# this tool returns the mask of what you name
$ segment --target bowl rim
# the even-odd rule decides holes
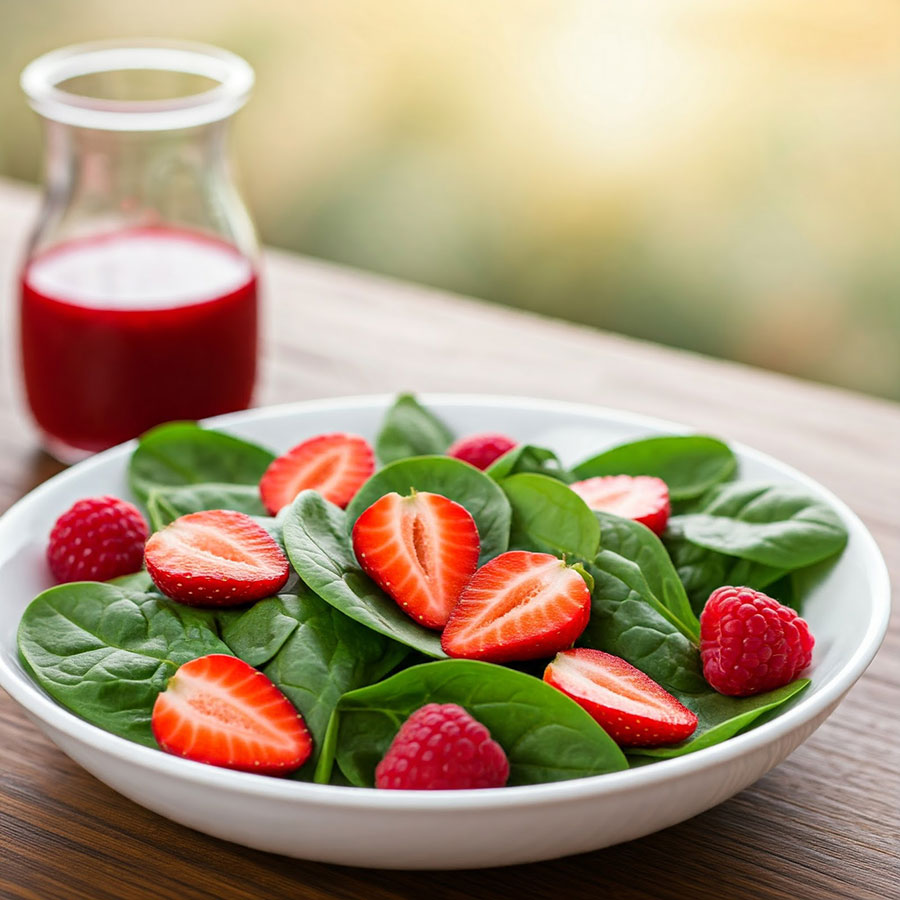
[[[869,570],[872,586],[872,613],[862,640],[831,678],[814,694],[801,693],[796,703],[772,719],[716,745],[680,757],[659,760],[653,765],[565,781],[490,789],[435,792],[322,785],[224,769],[176,757],[122,738],[90,723],[59,705],[0,654],[0,684],[27,713],[69,738],[118,760],[194,784],[270,800],[353,810],[472,811],[550,804],[581,798],[607,796],[657,784],[730,763],[805,726],[837,704],[870,664],[886,635],[891,609],[890,584],[887,566],[874,539],[857,515],[828,488],[791,466],[737,441],[728,442],[737,455],[769,465],[826,500],[841,515]],[[565,413],[591,419],[608,419],[656,432],[699,433],[681,423],[605,406],[508,395],[423,392],[417,396],[426,405],[449,407],[517,407],[523,411]],[[295,415],[344,410],[385,408],[397,395],[381,393],[339,397],[266,406],[202,420],[207,427],[226,428]],[[18,519],[34,503],[83,472],[126,459],[137,443],[133,440],[108,449],[52,477],[21,498],[0,517],[0,540],[15,527]]]

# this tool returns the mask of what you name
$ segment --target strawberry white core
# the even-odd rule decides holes
[[[244,572],[249,577],[270,565],[265,558],[260,557],[259,548],[244,535],[238,540],[220,528],[199,523],[177,520],[165,529],[157,533],[158,546],[166,552],[175,555],[187,554],[193,573],[198,575],[208,570],[217,571],[224,559],[229,562],[229,573]]]
[[[283,702],[277,695],[268,703],[259,703],[255,697],[265,697],[267,691],[257,691],[253,682],[261,673],[255,672],[237,680],[230,671],[225,677],[212,679],[207,671],[195,674],[181,669],[169,682],[164,696],[169,704],[184,717],[183,727],[191,729],[213,727],[218,731],[243,739],[257,739],[269,744],[289,749],[293,746],[293,741],[285,737],[284,731],[273,724],[271,712],[280,709]],[[236,697],[238,692],[253,703],[243,703]],[[259,687],[267,688],[269,683],[265,680]]]
[[[605,511],[624,518],[638,519],[655,511],[667,501],[668,494],[665,484],[658,479],[646,476],[607,476],[588,479],[571,485],[571,489],[580,495],[591,508]]]
[[[493,603],[480,608],[477,615],[468,620],[467,627],[460,630],[460,636],[464,638],[471,632],[489,627],[489,635],[499,641],[512,639],[518,628],[518,615],[524,608],[528,608],[529,619],[536,624],[543,620],[549,623],[548,608],[558,603],[560,595],[565,593],[572,576],[581,577],[567,569],[561,560],[552,559],[541,566],[535,567],[504,584],[502,593],[494,598]]]
[[[551,665],[552,677],[571,695],[583,698],[601,706],[612,708],[640,716],[652,716],[667,721],[671,716],[669,705],[661,698],[654,697],[634,684],[633,678],[625,673],[615,672],[584,657],[576,657],[559,654]]]

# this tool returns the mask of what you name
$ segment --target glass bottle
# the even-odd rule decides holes
[[[36,59],[22,72],[21,87],[45,123],[45,197],[22,270],[20,318],[21,356],[28,405],[49,452],[68,463],[137,435],[156,424],[173,419],[197,419],[249,406],[257,368],[257,245],[252,222],[233,182],[226,147],[227,123],[248,97],[255,76],[243,59],[218,48],[178,42],[133,41],[88,44],[61,49]]]

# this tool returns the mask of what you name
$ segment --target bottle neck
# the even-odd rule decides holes
[[[138,132],[86,129],[49,120],[45,121],[45,199],[41,218],[33,241],[32,254],[60,242],[123,229],[150,226],[163,226],[200,231],[223,238],[249,256],[255,255],[255,241],[249,217],[233,185],[226,149],[227,119],[182,130]]]

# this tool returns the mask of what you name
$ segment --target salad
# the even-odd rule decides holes
[[[309,435],[283,456],[227,434],[183,422],[160,426],[142,437],[129,463],[129,485],[145,513],[124,498],[86,498],[61,515],[49,538],[48,563],[60,584],[34,598],[18,626],[18,653],[29,675],[60,704],[99,727],[130,740],[206,763],[308,781],[362,787],[440,789],[530,784],[599,775],[701,750],[730,738],[803,691],[814,640],[799,614],[806,584],[842,551],[848,536],[829,505],[793,486],[742,481],[729,446],[707,436],[655,436],[613,447],[567,469],[551,449],[519,443],[504,434],[458,436],[411,395],[401,395],[387,411],[373,447],[356,434]]]

